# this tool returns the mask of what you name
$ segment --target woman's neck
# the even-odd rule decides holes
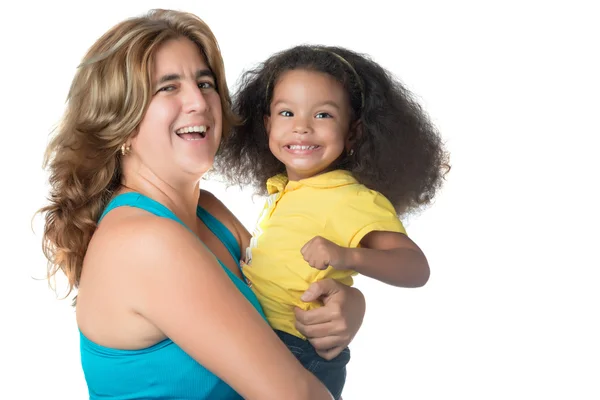
[[[153,175],[143,174],[138,173],[136,174],[124,174],[121,183],[122,187],[120,191],[122,193],[131,191],[140,193],[162,204],[168,208],[191,229],[196,230],[196,212],[200,191],[199,181],[179,182],[175,184],[171,182],[166,182]]]

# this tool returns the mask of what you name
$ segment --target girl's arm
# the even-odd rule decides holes
[[[430,270],[426,257],[417,245],[407,236],[401,233],[384,231],[372,231],[363,237],[360,242],[361,248],[348,248],[342,247],[322,237],[318,236],[309,241],[301,250],[306,261],[315,268],[324,269],[330,266],[338,270],[351,269],[362,274],[395,286],[406,287],[421,287],[429,280]]]
[[[152,216],[142,216],[129,221],[123,231],[115,234],[114,243],[122,249],[124,268],[135,276],[136,285],[131,288],[135,300],[134,311],[149,321],[193,358],[226,382],[246,399],[317,399],[330,400],[331,396],[325,387],[309,372],[302,367],[251,304],[243,296],[228,277],[209,250],[193,235],[182,226],[173,221]]]

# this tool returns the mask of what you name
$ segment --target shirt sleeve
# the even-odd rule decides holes
[[[387,198],[380,193],[366,189],[346,198],[336,207],[336,217],[330,220],[331,227],[338,234],[345,247],[358,247],[361,240],[369,233],[373,231],[385,231],[396,232],[406,234],[405,228],[399,219],[393,206]]]

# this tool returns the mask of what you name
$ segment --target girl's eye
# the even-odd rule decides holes
[[[293,113],[289,111],[286,110],[284,111],[279,112],[279,115],[286,117],[292,117],[293,115]]]
[[[316,114],[316,116],[315,117],[319,119],[324,118],[332,118],[331,114],[324,112],[323,112]]]

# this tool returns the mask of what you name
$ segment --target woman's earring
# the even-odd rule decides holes
[[[121,147],[121,153],[124,157],[125,156],[131,151],[131,145],[124,143],[123,143]]]
[[[354,149],[350,149],[349,153],[347,154],[350,156],[352,156],[354,153]]]

